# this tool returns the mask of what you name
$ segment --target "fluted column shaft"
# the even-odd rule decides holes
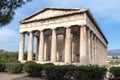
[[[19,52],[19,56],[18,60],[20,61],[24,60],[24,49],[25,39],[25,35],[26,34],[22,33],[20,35],[20,45]]]
[[[95,34],[91,33],[91,48],[92,52],[91,53],[91,57],[92,61],[91,64],[94,64],[94,35]]]
[[[33,41],[34,39],[33,34],[34,33],[30,32],[29,40],[28,53],[28,59],[26,60],[31,61],[33,60]]]
[[[88,28],[88,64],[92,63],[91,62],[91,43],[90,34],[90,30]]]
[[[98,38],[96,38],[96,63],[99,64],[99,63],[98,60],[99,62],[98,51]]]
[[[39,62],[43,62],[44,60],[44,32],[42,31],[40,31],[40,37],[39,41],[40,39],[39,44],[39,55],[38,60]]]
[[[72,59],[71,46],[71,28],[67,27],[66,30],[65,43],[65,63],[67,64],[71,64],[72,63]]]
[[[95,49],[94,56],[95,56],[94,59],[94,63],[97,64],[97,60],[96,55],[97,57],[96,53],[97,55],[96,50],[96,37],[95,35],[94,44],[94,51]]]
[[[39,48],[39,38],[38,36],[37,41],[36,52],[36,60],[38,60]]]
[[[80,31],[80,64],[85,65],[86,65],[87,62],[86,58],[87,60],[87,55],[86,52],[87,54],[86,49],[86,36],[87,38],[86,33],[86,26],[81,26]]]
[[[57,56],[55,55],[57,55],[56,51],[57,47],[56,45],[57,45],[56,32],[56,30],[54,29],[52,29],[52,37],[51,50],[51,62],[56,62]]]

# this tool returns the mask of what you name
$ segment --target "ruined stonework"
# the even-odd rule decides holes
[[[59,65],[69,64],[78,65],[85,65],[90,64],[94,65],[95,64],[102,65],[107,64],[107,46],[108,42],[101,30],[92,16],[89,10],[90,9],[80,8],[70,8],[72,9],[66,8],[45,8],[35,13],[20,21],[20,44],[19,55],[18,60],[22,62],[29,61],[33,61],[33,54],[34,42],[34,38],[36,38],[37,42],[36,53],[36,57],[34,61],[38,62],[39,63],[53,63]],[[29,37],[29,41],[25,41],[27,42],[28,42],[28,49],[27,60],[24,60],[24,54],[25,38],[26,33]]]

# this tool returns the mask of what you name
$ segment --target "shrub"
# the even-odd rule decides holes
[[[45,75],[46,74],[48,79],[51,80],[63,80],[63,77],[66,72],[64,69],[64,67],[51,65],[45,65],[44,67],[45,71]]]
[[[46,63],[42,65],[44,66],[49,65],[53,65],[54,67],[54,64],[52,63]]]
[[[49,80],[69,80],[73,79],[78,80],[102,80],[105,75],[107,69],[105,67],[93,66],[89,65],[91,66],[78,66],[80,67],[76,66],[70,65],[65,66],[67,65],[59,66],[49,65],[45,65],[44,67],[45,73]]]
[[[66,73],[64,77],[66,79],[64,80],[68,79],[66,80],[71,80],[71,79],[73,76],[76,71],[77,73],[77,68],[79,67],[72,65],[66,65],[65,69],[66,67]]]
[[[23,69],[24,67],[24,69],[28,74],[30,76],[35,77],[43,75],[42,74],[42,69],[43,71],[42,66],[41,64],[38,64],[34,62],[27,62],[26,64],[25,62]]]
[[[6,71],[11,73],[15,73],[14,74],[22,72],[23,68],[23,64],[19,63],[6,63]]]
[[[4,72],[5,70],[5,63],[0,63],[0,72]]]
[[[89,76],[91,79],[92,80],[100,80],[104,78],[107,70],[105,67],[100,67],[97,65],[93,66],[88,66],[88,70],[86,72],[90,71],[89,72]]]
[[[75,73],[74,72],[75,66],[68,66],[64,65],[60,66],[49,65],[45,65],[44,67],[45,73],[48,79],[51,80],[63,80],[67,79],[70,80],[71,76],[71,74]]]
[[[74,75],[73,75],[76,80],[99,80],[103,79],[103,78],[105,75],[107,69],[105,67],[93,66],[89,65],[91,66],[79,66],[77,70],[75,71]]]
[[[115,77],[120,77],[120,67],[111,67],[110,69],[110,73]]]

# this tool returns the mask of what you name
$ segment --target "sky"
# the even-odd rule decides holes
[[[39,10],[47,7],[70,8],[89,8],[93,16],[103,32],[107,39],[109,43],[108,46],[108,50],[119,49],[120,49],[120,16],[120,0],[34,0],[31,2],[29,2],[21,7],[22,8],[19,8],[15,11],[16,13],[13,20],[12,20],[10,24],[7,25],[0,28],[0,49],[3,49],[9,51],[18,51],[19,49],[19,38],[20,40],[19,30],[20,26],[19,25],[19,21]],[[26,38],[25,48],[27,51],[28,39],[28,38]]]

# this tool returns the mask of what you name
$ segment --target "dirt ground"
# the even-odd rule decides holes
[[[39,78],[34,78],[28,77],[26,73],[16,74],[12,74],[4,72],[1,72],[0,75],[0,80],[45,80],[47,79]]]

